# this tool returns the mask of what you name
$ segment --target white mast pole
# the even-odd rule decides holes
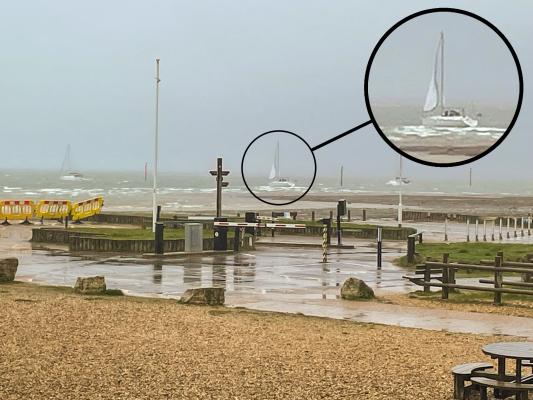
[[[441,114],[442,115],[445,106],[444,103],[444,34],[442,30],[441,33],[441,79],[440,94]]]
[[[153,216],[152,231],[155,232],[155,227],[157,216],[157,182],[158,160],[158,130],[159,98],[159,88],[160,84],[159,73],[159,64],[160,60],[159,57],[156,61],[156,93],[155,116],[155,130],[154,157],[153,180]]]
[[[399,194],[398,215],[398,226],[401,227],[402,225],[403,216],[402,203],[402,187],[403,183],[402,170],[402,156],[400,156],[400,163],[399,184]]]

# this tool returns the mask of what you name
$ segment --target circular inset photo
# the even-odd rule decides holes
[[[385,141],[394,149],[411,160],[431,166],[456,166],[471,162],[487,154],[500,144],[514,125],[520,109],[523,89],[522,74],[518,58],[510,43],[500,31],[489,22],[474,14],[463,10],[444,8],[437,8],[418,12],[398,22],[381,38],[371,55],[365,75],[365,94],[368,111],[376,128]]]
[[[244,183],[252,195],[262,202],[272,205],[285,205],[293,203],[303,197],[310,189],[314,182],[316,174],[316,160],[309,144],[297,134],[282,130],[274,130],[262,134],[257,137],[249,144],[244,153],[241,164],[241,172]]]

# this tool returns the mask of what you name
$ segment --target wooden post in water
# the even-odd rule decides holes
[[[442,271],[442,282],[445,286],[442,287],[442,299],[448,299],[449,297],[449,288],[446,286],[449,282],[449,269],[447,266],[443,266]],[[447,265],[449,258],[449,253],[444,253],[443,256],[443,263]]]

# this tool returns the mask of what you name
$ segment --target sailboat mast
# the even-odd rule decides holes
[[[440,48],[441,68],[440,85],[439,100],[441,112],[441,115],[444,109],[444,34],[442,30],[441,32],[440,43],[441,41]]]

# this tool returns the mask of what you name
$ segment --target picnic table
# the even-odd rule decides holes
[[[451,370],[454,377],[454,399],[461,400],[471,398],[472,390],[478,388],[482,400],[488,400],[487,389],[493,389],[495,398],[500,399],[506,398],[512,395],[516,395],[517,400],[528,400],[528,392],[533,392],[533,375],[522,376],[522,367],[533,367],[533,342],[502,342],[484,345],[481,351],[493,359],[497,359],[497,369],[493,372],[488,370],[493,366],[490,364],[481,362],[464,364],[456,366]],[[514,373],[507,373],[506,368],[506,364],[507,360],[513,360],[516,366]],[[464,386],[467,381],[471,382],[472,386]]]
[[[498,361],[497,373],[499,379],[504,380],[506,376],[506,360],[508,359],[515,360],[516,365],[515,382],[529,383],[522,381],[522,367],[523,361],[527,361],[529,365],[533,359],[533,342],[504,342],[502,343],[494,343],[485,345],[482,349],[483,353]]]

